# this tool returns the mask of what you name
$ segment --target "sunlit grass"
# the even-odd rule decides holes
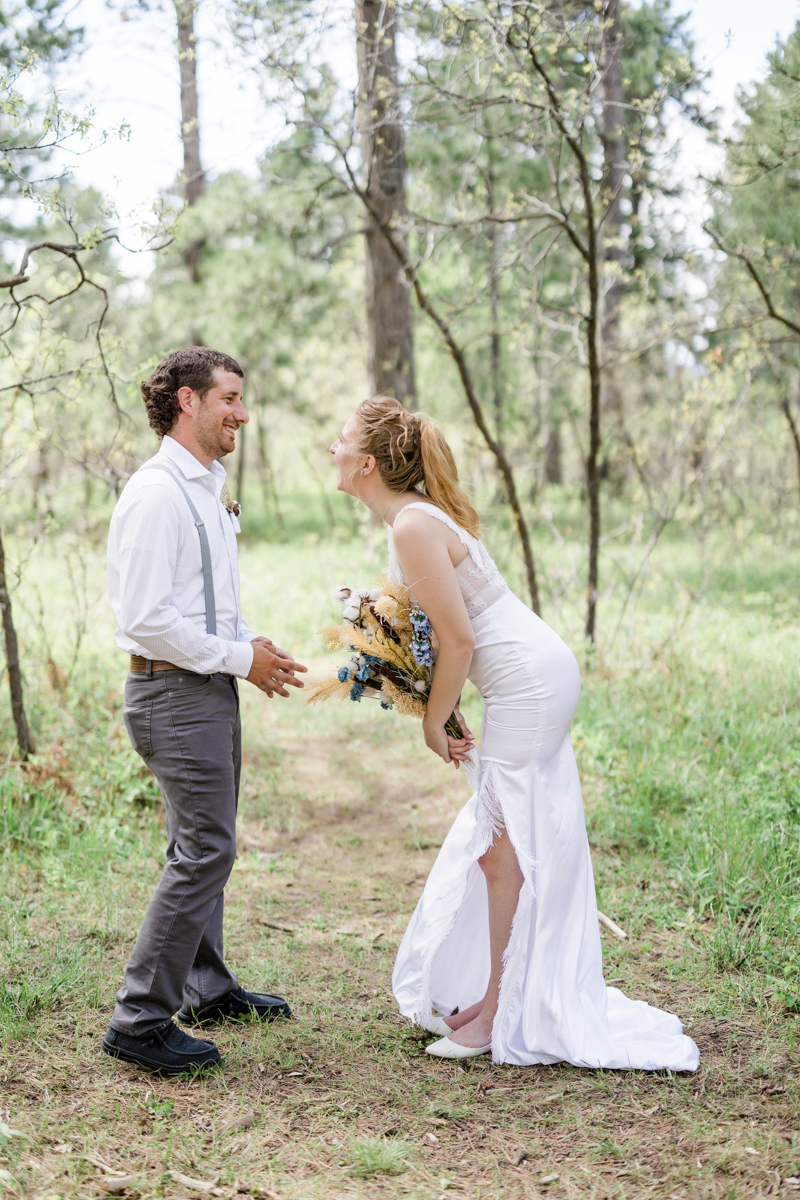
[[[352,1144],[356,1162],[352,1173],[365,1179],[378,1175],[399,1175],[408,1168],[409,1148],[405,1142],[397,1139],[379,1138],[367,1140],[357,1140]]]

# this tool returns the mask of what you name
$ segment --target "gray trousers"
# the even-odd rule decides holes
[[[202,675],[176,670],[147,675],[130,673],[126,681],[123,717],[132,745],[157,778],[166,808],[167,851],[165,869],[148,907],[126,970],[110,1026],[129,1035],[143,1035],[169,1020],[184,1002],[196,1007],[213,1001],[237,986],[237,978],[225,964],[223,954],[223,892],[236,856],[235,828],[241,763],[241,731],[237,678],[225,674]]]

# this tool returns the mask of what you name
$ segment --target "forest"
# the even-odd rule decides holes
[[[218,0],[215,16],[279,131],[249,172],[204,172],[196,0],[174,0],[174,60],[183,160],[172,187],[157,197],[133,254],[108,196],[79,184],[75,163],[127,128],[104,129],[54,83],[82,64],[81,10],[50,0],[0,5],[0,400],[2,404],[0,596],[6,662],[0,703],[0,1194],[58,1200],[98,1195],[332,1197],[753,1197],[800,1192],[800,655],[800,27],[771,51],[762,78],[742,81],[734,129],[721,126],[680,0],[354,0]],[[164,816],[157,785],[129,744],[121,716],[125,670],[106,593],[105,552],[110,516],[127,478],[156,450],[138,384],[171,349],[211,345],[241,363],[249,420],[225,469],[241,514],[242,607],[248,622],[326,678],[334,669],[316,632],[336,618],[338,586],[371,587],[387,561],[385,532],[337,488],[329,447],[358,402],[382,392],[435,419],[453,446],[488,547],[515,593],[561,635],[580,661],[583,693],[571,734],[580,770],[600,908],[606,977],[631,995],[678,1013],[702,1052],[697,1075],[592,1073],[570,1067],[430,1066],[416,1031],[397,1016],[389,983],[397,943],[449,824],[467,797],[462,779],[427,752],[416,723],[365,704],[307,707],[242,688],[246,758],[225,930],[233,960],[266,987],[293,993],[296,1021],[223,1038],[229,1072],[200,1081],[158,1081],[104,1062],[97,1049],[144,907],[163,865]],[[146,25],[156,8],[143,0],[119,19]],[[464,710],[478,729],[481,698],[472,690]]]

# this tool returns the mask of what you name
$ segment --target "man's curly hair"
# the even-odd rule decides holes
[[[161,361],[147,379],[141,382],[140,387],[151,428],[161,437],[170,432],[176,423],[181,410],[177,394],[180,387],[189,387],[203,399],[214,384],[214,371],[218,369],[235,374],[243,378],[244,372],[238,363],[231,357],[217,350],[200,346],[193,346],[174,351]]]

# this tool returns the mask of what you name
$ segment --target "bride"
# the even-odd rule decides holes
[[[468,677],[484,697],[477,790],[457,817],[441,849],[399,949],[393,975],[393,990],[402,1014],[441,1037],[426,1052],[442,1058],[465,1058],[491,1052],[495,1062],[523,1065],[564,1061],[583,1068],[695,1070],[700,1054],[676,1018],[604,984],[595,892],[578,772],[568,732],[580,695],[579,665],[565,643],[511,592],[479,539],[479,518],[459,483],[452,451],[436,427],[390,398],[378,396],[361,404],[331,448],[339,471],[337,488],[359,499],[389,526],[390,573],[405,585],[431,621],[439,646],[423,731],[427,747],[457,768],[469,759],[474,740],[456,706]],[[450,738],[443,727],[455,708],[464,738]]]

